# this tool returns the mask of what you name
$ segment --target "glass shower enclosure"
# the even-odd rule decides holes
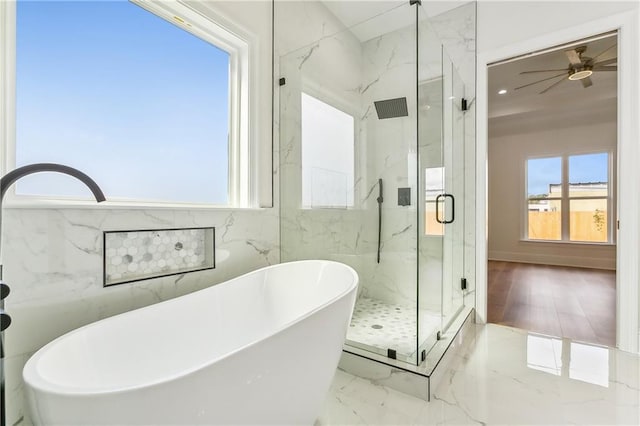
[[[465,114],[469,107],[464,85],[435,28],[426,2],[299,2],[275,2],[276,73],[279,79],[277,94],[279,106],[279,190],[281,246],[281,261],[327,258],[353,266],[360,278],[358,297],[346,345],[418,365],[463,307],[465,208]]]

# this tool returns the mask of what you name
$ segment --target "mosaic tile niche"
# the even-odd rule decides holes
[[[107,286],[157,277],[215,268],[215,252],[214,248],[215,228],[191,228],[187,229],[141,230],[137,231],[104,231],[104,286]]]

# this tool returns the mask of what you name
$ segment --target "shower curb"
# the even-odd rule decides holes
[[[429,402],[431,397],[451,366],[456,354],[473,333],[475,321],[475,310],[471,308],[465,308],[450,328],[450,332],[444,334],[427,355],[427,359],[418,366],[385,357],[368,351],[346,345],[344,346],[338,369],[370,381],[376,385],[382,385],[406,394],[411,395]]]

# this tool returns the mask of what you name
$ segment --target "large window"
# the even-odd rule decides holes
[[[543,240],[581,242],[598,242],[603,243],[611,241],[611,220],[609,212],[611,203],[610,182],[609,152],[542,158],[531,158],[527,160],[527,216],[526,237],[530,240]]]
[[[240,66],[246,44],[219,26],[179,3],[143,2],[144,8],[129,1],[107,1],[71,2],[18,0],[16,12],[16,116],[15,167],[38,162],[58,162],[80,169],[96,180],[110,200],[181,202],[227,205],[236,203],[240,145],[244,137],[241,87],[246,66]],[[16,183],[16,195],[33,195],[53,198],[86,196],[86,189],[69,177],[51,174],[35,174]]]

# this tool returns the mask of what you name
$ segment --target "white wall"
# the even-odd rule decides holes
[[[262,209],[116,208],[106,206],[79,208],[52,207],[17,208],[4,205],[3,212],[2,250],[5,281],[11,285],[12,292],[6,300],[6,309],[13,318],[12,326],[5,332],[8,425],[15,424],[24,416],[23,425],[30,425],[30,420],[23,403],[22,368],[29,357],[43,345],[66,332],[88,323],[119,313],[185,294],[223,281],[246,272],[279,262],[279,221],[277,208]],[[205,227],[216,227],[216,269],[154,279],[102,288],[102,232],[112,230]],[[201,12],[215,16],[219,13],[254,42],[257,50],[253,61],[256,66],[258,99],[253,115],[253,135],[260,153],[271,154],[271,2],[228,2],[195,3]],[[260,165],[253,163],[267,172],[266,184],[269,203],[271,196],[271,157],[263,155]],[[167,344],[171,344],[171,336],[167,336]]]
[[[614,108],[612,119],[598,123],[587,119],[583,121],[592,124],[550,129],[545,122],[541,122],[536,128],[545,130],[531,130],[527,132],[506,134],[493,137],[490,126],[488,157],[488,207],[488,255],[488,259],[608,269],[616,269],[616,255],[615,246],[608,245],[551,243],[522,241],[524,222],[523,205],[525,186],[525,165],[527,157],[561,155],[567,153],[575,153],[599,151],[610,151],[615,153],[617,133]]]
[[[555,1],[545,0],[537,1],[515,0],[502,1],[478,0],[478,53],[494,50],[500,47],[514,44],[557,31],[585,23],[589,21],[631,10],[638,10],[638,4],[637,0],[617,1]]]

